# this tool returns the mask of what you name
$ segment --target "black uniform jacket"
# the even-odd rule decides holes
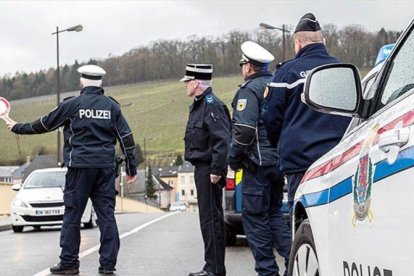
[[[260,117],[260,113],[264,98],[264,92],[267,85],[272,79],[272,72],[265,71],[249,76],[236,93],[232,103],[233,111],[232,128],[233,134],[229,152],[228,161],[230,166],[233,170],[237,170],[243,163],[246,166],[245,162],[252,162],[256,165],[261,166],[270,166],[278,164],[278,159],[276,147],[272,146],[267,137],[266,129]]]
[[[79,96],[66,99],[47,115],[33,122],[24,124],[16,124],[11,130],[18,134],[39,134],[55,130],[60,127],[64,127],[64,162],[66,166],[77,168],[110,168],[115,166],[115,148],[117,139],[126,158],[126,169],[128,175],[136,175],[137,160],[135,154],[135,144],[132,133],[124,117],[121,112],[119,105],[116,101],[104,95],[104,91],[101,87],[89,86],[82,89]]]
[[[229,112],[225,104],[213,94],[212,89],[208,88],[203,94],[195,98],[193,103],[190,107],[190,112],[185,134],[185,159],[195,165],[198,163],[207,163],[211,164],[211,173],[217,175],[225,175],[227,170],[227,162],[226,160],[228,147],[231,138],[230,123],[230,117]]]

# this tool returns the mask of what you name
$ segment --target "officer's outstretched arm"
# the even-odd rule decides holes
[[[75,112],[70,102],[65,102],[65,101],[61,103],[47,115],[42,117],[39,119],[30,123],[18,123],[14,125],[11,131],[17,134],[40,134],[52,131],[65,124],[70,115]]]
[[[137,160],[136,156],[135,143],[132,132],[129,127],[121,112],[117,117],[115,129],[116,127],[117,137],[120,144],[122,152],[125,156],[126,167],[126,171],[127,175],[131,176],[135,176],[137,172]]]

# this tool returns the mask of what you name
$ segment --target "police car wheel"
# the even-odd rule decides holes
[[[315,247],[314,241],[310,224],[308,218],[302,222],[297,231],[293,242],[291,251],[288,271],[288,275],[294,276],[309,275],[315,276],[319,276],[319,264],[316,252]]]
[[[23,232],[24,226],[13,226],[12,224],[12,228],[13,232],[18,233],[19,233]]]

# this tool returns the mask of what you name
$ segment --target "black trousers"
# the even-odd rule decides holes
[[[283,188],[284,182],[281,174],[276,166],[266,167],[257,166],[254,171],[248,168],[244,168],[242,182],[242,212],[243,224],[248,243],[255,260],[255,269],[259,276],[274,276],[279,275],[279,268],[275,260],[275,256],[272,248],[276,248],[278,252],[285,260],[285,266],[287,270],[291,245],[291,234],[287,223],[284,218],[281,210],[283,197]],[[288,275],[286,271],[284,275]]]
[[[219,274],[225,274],[225,238],[223,214],[222,199],[222,188],[225,182],[224,176],[217,184],[212,184],[210,180],[210,175],[211,171],[210,164],[203,164],[195,164],[195,171],[194,175],[197,192],[200,224],[203,240],[204,241],[205,265],[203,269],[208,272]]]
[[[64,200],[65,210],[61,232],[60,240],[61,252],[60,259],[63,267],[79,267],[80,226],[82,216],[87,203],[88,198],[91,198],[96,213],[98,218],[98,225],[101,233],[100,240],[101,245],[99,250],[100,258],[100,267],[104,269],[111,269],[115,268],[120,244],[119,236],[116,222],[114,214],[115,206],[115,168],[68,168],[64,193]]]

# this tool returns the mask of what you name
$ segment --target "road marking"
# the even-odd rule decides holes
[[[141,230],[151,225],[168,217],[176,214],[180,212],[174,212],[172,213],[168,213],[168,214],[150,221],[139,226],[133,229],[132,230],[121,235],[118,237],[121,239],[125,238],[131,235],[136,233]],[[79,254],[79,260],[99,250],[100,245],[97,245],[93,247],[84,251]],[[38,273],[33,275],[34,276],[46,276],[51,274],[49,268],[46,269]]]

